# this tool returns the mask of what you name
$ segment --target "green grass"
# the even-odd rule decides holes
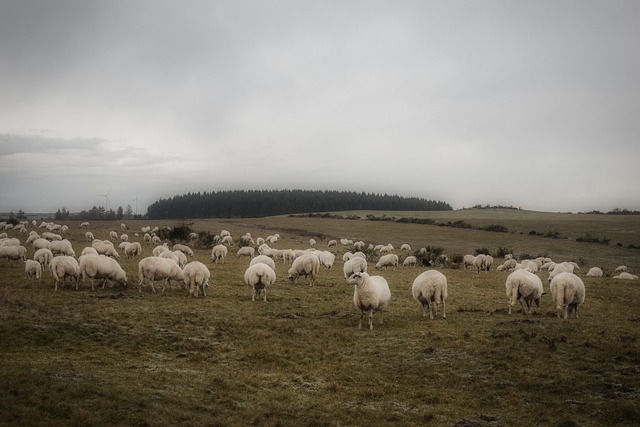
[[[456,269],[441,269],[448,279],[447,319],[426,320],[410,292],[412,280],[425,269],[421,267],[375,272],[389,281],[393,297],[382,326],[375,315],[373,331],[357,329],[359,315],[352,302],[352,289],[344,284],[341,260],[330,270],[321,270],[316,287],[288,284],[285,265],[277,263],[278,283],[268,291],[268,302],[254,302],[241,277],[249,260],[236,258],[234,245],[224,266],[211,264],[210,249],[196,249],[195,258],[206,263],[212,272],[209,296],[195,299],[175,286],[165,293],[152,294],[149,287],[109,287],[92,292],[89,285],[67,286],[54,293],[51,277],[45,273],[42,283],[28,282],[20,264],[0,260],[0,424],[5,425],[370,425],[638,425],[640,419],[639,282],[583,277],[588,295],[577,319],[557,319],[548,294],[542,297],[542,308],[525,317],[518,311],[508,316],[504,284],[507,275],[493,271],[483,275]],[[250,231],[254,238],[279,232],[278,248],[306,248],[309,237],[319,240],[317,247],[324,248],[328,239],[344,237],[374,243],[410,244],[414,250],[427,245],[445,247],[445,253],[473,253],[474,248],[512,247],[516,253],[547,254],[556,259],[586,260],[579,274],[596,264],[609,271],[624,262],[635,275],[640,271],[640,251],[624,247],[529,236],[528,229],[552,229],[569,236],[604,235],[616,241],[640,242],[639,218],[531,213],[515,219],[511,211],[462,211],[474,229],[363,221],[280,217],[257,219],[196,221],[189,225],[195,230],[216,233],[226,228],[236,237]],[[90,231],[102,239],[120,223],[93,223]],[[76,223],[70,222],[69,236],[78,254],[84,244]],[[477,230],[483,224],[501,224],[515,231],[501,234]],[[130,280],[137,279],[136,260],[121,260]],[[433,215],[436,221],[458,220],[457,211]],[[155,223],[127,221],[131,228]],[[144,244],[145,257],[153,248]],[[338,261],[345,249],[338,245]]]

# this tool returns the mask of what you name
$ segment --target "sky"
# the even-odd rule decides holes
[[[112,209],[129,204],[140,214],[155,200],[198,191],[285,189],[336,190],[398,195],[444,201],[455,209],[488,204],[551,212],[608,211],[615,208],[640,210],[640,1],[569,0],[507,1],[480,0],[404,1],[196,0],[0,0],[0,212],[53,212],[63,207],[72,212],[103,206]]]

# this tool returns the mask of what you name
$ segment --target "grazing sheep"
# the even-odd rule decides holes
[[[206,265],[198,261],[192,261],[185,265],[183,271],[185,284],[189,290],[191,295],[197,297],[199,296],[200,289],[202,290],[203,296],[206,296],[206,290],[209,286],[210,272]]]
[[[39,238],[34,241],[33,242],[33,246],[36,251],[43,248],[47,248],[48,249],[51,242],[48,240],[43,238]]]
[[[332,253],[328,251],[322,251],[317,253],[317,255],[320,261],[321,265],[328,269],[331,269],[334,263],[335,259],[335,255]]]
[[[67,277],[70,277],[76,281],[76,289],[78,289],[78,283],[80,276],[80,270],[78,262],[76,259],[70,256],[59,256],[52,259],[49,265],[49,269],[54,279],[55,291],[58,289],[58,284],[64,284]]]
[[[228,253],[228,248],[224,245],[220,244],[213,247],[211,255],[211,258],[214,263],[219,263],[223,264]]]
[[[586,276],[591,277],[602,277],[603,275],[603,271],[601,268],[597,267],[594,267],[590,268],[586,275]]]
[[[182,252],[186,255],[192,258],[194,255],[194,253],[192,249],[185,245],[179,244],[174,244],[172,248],[173,248],[174,252],[176,250],[178,250]]]
[[[401,251],[405,251],[409,252],[411,251],[411,247],[410,245],[405,243],[406,244],[402,244],[400,248]]]
[[[0,247],[0,259],[17,260],[26,261],[26,255],[27,251],[26,247],[20,245],[16,246],[10,245],[12,246],[6,246]]]
[[[563,263],[556,264],[556,265],[553,269],[549,275],[548,280],[550,282],[557,275],[564,272],[573,273],[574,269],[574,267],[573,263],[569,262],[561,262]]]
[[[142,248],[140,243],[138,242],[132,242],[125,246],[125,250],[124,251],[127,258],[132,258],[136,256],[141,256],[142,254]]]
[[[275,261],[271,258],[265,255],[259,255],[250,260],[250,266],[255,264],[258,263],[262,263],[266,264],[270,267],[275,271],[276,267],[275,265]]]
[[[296,257],[295,251],[291,249],[285,249],[281,251],[282,260],[283,258],[283,263],[287,264],[291,264]]]
[[[89,227],[89,222],[82,222],[79,227],[80,228],[84,228]]]
[[[118,236],[117,232],[113,231],[110,231],[109,235],[111,239],[116,240],[118,240]]]
[[[412,295],[421,305],[425,318],[429,314],[431,320],[434,319],[437,313],[437,305],[442,304],[442,317],[446,320],[446,306],[445,301],[448,296],[447,278],[440,272],[436,270],[427,270],[416,277],[412,285]]]
[[[120,235],[120,240],[123,242],[127,242],[129,238],[128,234],[124,234],[124,233]]]
[[[64,239],[59,241],[52,241],[49,246],[49,250],[50,249],[54,256],[59,254],[64,255],[71,256],[75,257],[75,253],[69,240]]]
[[[417,258],[414,256],[407,256],[403,262],[403,266],[413,266],[417,265]]]
[[[254,301],[262,296],[263,301],[267,302],[267,288],[275,283],[276,279],[276,275],[274,270],[268,265],[260,262],[249,266],[244,274],[244,282],[253,289],[252,301]]]
[[[180,264],[179,259],[177,255],[173,252],[169,250],[161,252],[159,255],[156,255],[160,258],[166,258],[174,260],[179,266]]]
[[[95,238],[92,232],[87,231],[85,234],[85,240],[88,242],[92,242]]]
[[[114,258],[119,261],[120,257],[113,245],[104,241],[96,241],[91,245],[97,251],[99,255],[105,255]]]
[[[463,260],[463,269],[467,270],[467,267],[474,267],[476,257],[473,255],[467,254],[469,255],[464,255]]]
[[[636,275],[631,274],[627,272],[622,272],[618,275],[612,277],[615,279],[635,280],[638,280],[638,276]]]
[[[320,260],[315,254],[304,254],[294,260],[291,267],[288,271],[288,278],[293,283],[297,283],[298,276],[305,276],[305,281],[312,287],[315,283],[315,277],[318,273],[320,268]]]
[[[337,246],[337,241],[335,240],[330,240],[327,245],[328,247]]]
[[[316,240],[312,238],[309,241],[309,245],[312,246],[316,245]]]
[[[538,272],[540,267],[539,263],[534,260],[522,260],[520,264],[520,269],[522,269],[529,272],[534,274]]]
[[[25,261],[25,271],[29,280],[35,279],[40,280],[41,278],[42,270],[43,268],[41,264],[37,261],[29,259]]]
[[[242,247],[237,251],[236,255],[238,258],[242,256],[247,256],[251,258],[253,257],[255,253],[255,249],[254,248],[249,246],[244,246],[246,247]]]
[[[346,279],[355,273],[360,272],[367,272],[368,268],[368,265],[366,260],[362,258],[358,257],[354,257],[344,262],[343,268],[344,278]]]
[[[49,264],[53,258],[53,254],[50,250],[46,248],[43,248],[38,250],[34,253],[33,260],[37,261],[41,264],[43,268],[47,269],[49,266]]]
[[[154,280],[164,280],[162,292],[165,292],[166,286],[169,285],[169,280],[180,281],[184,282],[184,275],[183,271],[174,260],[168,258],[152,257],[146,257],[139,261],[138,266],[139,281],[138,285],[140,293],[145,279],[150,280],[150,284],[153,292],[157,292],[154,286]]]
[[[585,287],[583,282],[579,277],[572,273],[566,272],[559,273],[551,280],[550,287],[553,300],[556,305],[557,315],[559,318],[561,310],[564,310],[564,318],[566,319],[570,316],[572,312],[575,312],[575,318],[578,318],[578,306],[584,303],[585,297]]]
[[[394,270],[398,269],[399,260],[398,256],[395,254],[388,254],[381,256],[379,260],[375,266],[376,269],[381,269],[383,266],[386,270],[388,266],[393,266]]]
[[[167,245],[165,244],[163,245],[159,245],[154,248],[152,252],[153,256],[159,256],[162,252],[169,251],[169,249]]]
[[[126,274],[118,262],[114,259],[104,255],[87,254],[80,257],[79,264],[80,273],[82,276],[83,283],[86,283],[86,279],[89,278],[91,283],[92,290],[95,290],[94,285],[94,279],[102,279],[102,288],[104,288],[107,280],[114,281],[126,286],[127,284],[127,279]]]
[[[362,320],[366,313],[368,318],[369,329],[373,330],[373,315],[375,311],[380,312],[380,323],[383,324],[383,312],[386,308],[391,298],[391,293],[388,283],[384,277],[380,276],[371,276],[367,273],[363,272],[359,272],[353,274],[347,278],[346,283],[354,286],[354,292],[353,299],[355,307],[361,310],[361,314],[358,329],[362,329]]]
[[[178,264],[181,268],[184,268],[188,261],[187,258],[186,254],[179,250],[175,250],[171,253],[173,253],[177,260]]]
[[[99,255],[95,248],[91,247],[85,247],[81,252],[81,256],[90,254]]]
[[[627,266],[623,265],[619,265],[614,271],[615,273],[626,272],[627,270]]]
[[[510,273],[505,282],[506,294],[509,305],[508,313],[511,314],[513,306],[519,301],[522,307],[523,313],[530,313],[532,303],[535,303],[538,308],[540,307],[540,299],[544,292],[541,279],[535,274],[525,269],[520,269]]]
[[[474,259],[473,265],[476,269],[479,274],[481,271],[488,271],[486,270],[485,270],[486,260],[486,255],[482,254],[478,254]]]

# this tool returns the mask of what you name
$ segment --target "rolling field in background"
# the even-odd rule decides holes
[[[617,265],[626,265],[631,273],[640,274],[640,218],[636,216],[558,214],[509,210],[477,209],[445,212],[341,212],[336,215],[385,220],[288,217],[178,221],[125,221],[131,241],[143,239],[132,234],[144,226],[188,226],[193,232],[216,234],[227,229],[236,239],[224,264],[211,263],[211,249],[190,241],[195,259],[204,262],[212,272],[208,297],[193,298],[176,284],[165,292],[153,294],[148,286],[138,291],[137,259],[120,258],[129,279],[128,287],[113,285],[91,291],[90,284],[68,285],[54,292],[51,276],[45,273],[41,282],[27,280],[22,263],[0,260],[0,425],[118,425],[137,426],[178,425],[264,425],[268,426],[407,425],[498,426],[523,425],[636,425],[640,424],[640,281],[583,277],[590,266],[600,266],[609,277]],[[427,319],[411,295],[411,283],[426,267],[401,267],[397,270],[374,270],[376,258],[369,259],[369,273],[387,278],[393,295],[382,325],[374,315],[374,330],[356,329],[360,315],[352,303],[353,289],[344,284],[342,256],[350,247],[327,248],[328,240],[342,238],[376,244],[392,243],[401,259],[400,245],[407,242],[415,252],[421,247],[440,248],[451,258],[484,249],[494,254],[506,248],[518,258],[546,256],[556,261],[578,261],[587,296],[578,319],[558,319],[549,294],[543,295],[541,308],[526,316],[518,309],[508,316],[504,284],[508,274],[494,271],[503,260],[496,258],[492,271],[480,274],[456,268],[436,268],[448,278],[447,318]],[[251,302],[251,291],[242,281],[249,259],[236,257],[238,237],[248,232],[255,238],[279,233],[276,249],[306,249],[314,237],[317,249],[328,249],[337,254],[332,270],[321,269],[315,287],[287,282],[287,265],[277,261],[277,282],[268,292],[268,301]],[[87,243],[77,221],[59,221],[71,227],[66,234],[78,255]],[[121,233],[120,222],[91,222],[89,229],[97,238],[107,239],[111,230]],[[432,224],[402,223],[388,219],[417,218],[433,220]],[[143,256],[150,256],[154,246],[143,243]],[[498,224],[506,233],[482,230]],[[546,291],[548,271],[540,272]]]

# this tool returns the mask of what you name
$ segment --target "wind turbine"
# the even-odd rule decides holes
[[[136,198],[129,201],[128,203],[133,202],[135,202],[135,215],[137,215],[137,204],[138,202],[139,190],[136,195]]]
[[[108,211],[108,200],[109,200],[108,196],[112,189],[111,189],[105,194],[99,194],[99,196],[105,197],[105,211]]]

